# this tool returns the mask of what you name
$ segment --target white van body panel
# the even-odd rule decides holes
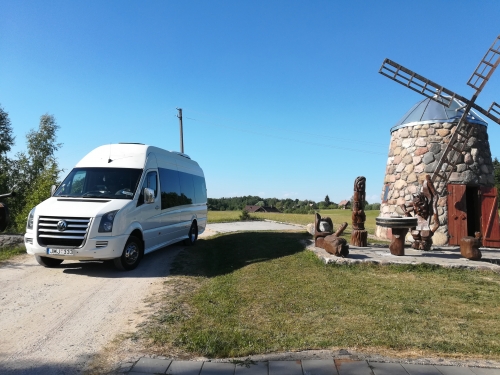
[[[168,245],[188,238],[188,233],[192,223],[196,222],[199,235],[205,230],[207,220],[206,187],[204,201],[172,207],[162,207],[160,168],[186,173],[203,178],[203,186],[205,186],[203,171],[196,162],[178,153],[166,151],[156,147],[138,144],[114,144],[101,146],[91,151],[76,164],[75,169],[110,168],[122,168],[142,170],[134,195],[129,193],[126,199],[63,196],[59,194],[60,189],[65,189],[62,183],[54,195],[34,208],[33,228],[26,231],[25,242],[28,253],[52,258],[80,260],[117,258],[121,256],[126,242],[131,234],[142,239],[144,246],[144,254],[148,253]],[[83,219],[88,220],[88,225],[83,242],[80,246],[72,246],[39,244],[39,230],[44,224],[40,222],[40,218],[46,221],[51,219],[54,224],[61,220],[73,221]],[[142,188],[150,172],[157,175],[155,200],[152,204],[140,203]],[[99,226],[104,215],[116,211],[111,232],[105,233],[99,231]],[[48,254],[48,248],[70,248],[73,255],[60,255]],[[57,230],[53,230],[54,236],[58,235]]]
[[[75,166],[75,168],[84,167],[98,167],[121,168],[139,168],[141,169],[145,167],[145,160],[149,150],[154,148],[150,146],[137,144],[112,144],[101,146],[93,150],[81,159]]]

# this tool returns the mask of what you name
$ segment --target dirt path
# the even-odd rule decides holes
[[[21,256],[8,263],[0,264],[0,374],[79,374],[93,356],[106,344],[120,333],[134,331],[138,315],[134,313],[144,308],[144,299],[151,293],[158,289],[169,272],[172,261],[182,247],[170,246],[146,256],[136,270],[129,272],[118,272],[110,264],[99,262],[64,262],[57,268],[50,269],[39,266],[31,255]]]

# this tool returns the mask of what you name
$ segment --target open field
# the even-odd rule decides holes
[[[263,220],[267,219],[282,222],[306,225],[314,222],[314,214],[297,214],[275,213],[253,213],[249,215],[254,219]],[[211,223],[237,221],[242,211],[208,211],[208,222]],[[351,223],[351,210],[331,209],[333,210],[321,210],[319,211],[322,216],[330,216],[336,227],[343,222]],[[370,235],[375,233],[375,218],[379,215],[380,211],[376,210],[365,211],[366,217],[365,226]],[[350,226],[349,226],[345,232],[350,234]]]
[[[174,261],[173,276],[166,283],[163,294],[156,309],[157,313],[138,335],[158,354],[185,356],[227,357],[292,350],[350,348],[354,350],[393,356],[415,357],[421,355],[459,359],[476,358],[500,359],[500,275],[489,272],[471,271],[425,266],[323,265],[311,252],[305,251],[299,240],[306,238],[304,233],[246,232],[218,236],[200,240],[196,246],[185,248]]]

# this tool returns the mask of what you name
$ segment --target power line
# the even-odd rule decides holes
[[[201,120],[196,119],[188,117],[183,117],[186,119],[215,126],[239,131],[259,135],[263,135],[269,137],[290,141],[312,145],[331,148],[357,152],[362,153],[374,154],[381,155],[386,155],[387,153],[358,149],[350,148],[337,145],[329,145],[316,142],[307,141],[301,140],[280,136],[271,135],[267,133],[263,133],[231,126],[224,125],[207,121]]]
[[[335,136],[330,136],[322,134],[316,134],[309,132],[303,132],[294,130],[286,129],[286,131],[290,133],[295,133],[299,134],[304,135],[314,136],[322,138],[328,138],[336,140],[340,140],[359,143],[365,143],[371,145],[383,146],[385,147],[388,145],[380,143],[367,141],[356,139],[356,140],[343,137]],[[193,113],[198,113],[205,116],[211,116],[217,119],[225,120],[230,121],[233,123],[245,124],[254,127],[263,127],[258,124],[253,123],[245,121],[238,120],[231,118],[218,116],[214,116],[211,114],[194,110],[188,110]],[[275,129],[278,131],[284,131],[285,129]],[[199,119],[195,121],[200,121]]]

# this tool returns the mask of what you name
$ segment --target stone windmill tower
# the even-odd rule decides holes
[[[497,192],[494,186],[493,168],[487,132],[487,124],[480,114],[500,124],[500,107],[494,102],[487,112],[475,103],[476,98],[500,62],[500,35],[490,48],[467,84],[477,90],[474,96],[469,100],[413,72],[386,58],[381,68],[380,73],[428,97],[411,108],[391,130],[391,139],[382,194],[381,216],[387,217],[401,212],[397,206],[410,203],[414,194],[419,193],[426,175],[430,175],[439,195],[438,208],[440,226],[433,238],[434,245],[458,245],[462,237],[472,235],[478,230],[484,237],[483,246],[500,247],[500,228],[498,214]],[[390,238],[392,234],[390,229],[377,226],[376,235],[382,238]]]

